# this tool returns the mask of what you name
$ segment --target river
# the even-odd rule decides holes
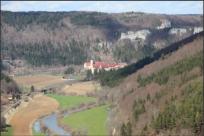
[[[71,136],[71,134],[63,129],[63,128],[58,125],[57,118],[57,114],[55,113],[53,113],[49,115],[41,118],[35,121],[33,127],[33,128],[35,132],[39,132],[43,133],[42,132],[40,124],[40,121],[42,121],[42,122],[45,126],[46,127],[54,133],[58,135],[69,136]]]

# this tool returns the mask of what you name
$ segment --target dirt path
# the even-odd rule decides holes
[[[25,107],[24,107],[21,109],[16,113],[15,113],[10,122],[13,128],[13,132],[14,136],[21,136],[28,135],[32,135],[32,124],[33,124],[35,120],[44,115],[46,115],[54,111],[56,111],[59,105],[57,101],[52,98],[48,97],[43,95],[44,96],[37,96]]]

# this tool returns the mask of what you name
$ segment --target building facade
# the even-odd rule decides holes
[[[116,70],[124,67],[128,64],[124,63],[108,63],[100,61],[95,61],[95,62],[92,60],[89,61],[91,62],[85,62],[84,65],[84,69],[88,70],[92,70],[91,71],[93,75],[95,71],[98,71],[104,69],[106,71],[112,70]]]

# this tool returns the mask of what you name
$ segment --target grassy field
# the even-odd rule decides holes
[[[92,102],[96,101],[96,99],[92,97],[80,96],[67,96],[52,94],[48,94],[48,96],[53,98],[57,100],[59,103],[61,108],[65,109],[74,107],[78,106],[83,103]]]
[[[81,95],[85,95],[87,93],[96,91],[101,89],[101,88],[100,84],[92,81],[87,81],[89,82],[83,82],[75,83],[71,85],[66,85],[63,89],[62,87],[62,92],[67,93],[75,93]]]
[[[64,82],[64,78],[63,80],[62,76],[57,76],[51,75],[42,74],[38,75],[32,75],[22,76],[18,76],[14,77],[14,79],[20,86],[27,87],[31,87],[29,86],[34,85],[35,88],[39,88],[39,89],[47,86],[50,85]]]
[[[106,121],[108,113],[107,110],[108,106],[106,104],[105,106],[101,106],[97,107],[84,111],[73,114],[67,116],[61,120],[62,123],[67,125],[73,129],[74,130],[86,130],[88,135],[99,135],[97,136],[103,135],[107,135]]]
[[[13,135],[13,131],[12,127],[7,127],[7,132],[1,132],[1,136],[12,136]]]

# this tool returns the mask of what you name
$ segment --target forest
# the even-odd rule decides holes
[[[168,129],[172,129],[176,127],[185,128],[192,128],[192,130],[194,133],[198,133],[196,132],[200,131],[200,126],[202,119],[203,106],[202,105],[203,100],[202,95],[202,91],[203,85],[201,81],[194,81],[194,82],[190,84],[185,88],[182,91],[182,97],[178,100],[172,97],[171,101],[170,103],[166,105],[165,109],[159,113],[157,117],[153,118],[152,123],[152,127],[157,130]]]
[[[50,65],[54,65],[52,64],[58,65],[62,65],[73,64],[77,65],[81,64],[87,59],[88,55],[87,56],[87,51],[83,49],[83,46],[90,46],[87,44],[85,44],[81,42],[78,42],[74,40],[71,41],[64,45],[54,45],[51,43],[50,42],[46,43],[41,43],[32,45],[20,44],[16,45],[12,44],[8,45],[3,43],[2,46],[2,52],[3,52],[5,56],[11,56],[11,59],[24,59],[30,64],[35,66]]]
[[[198,66],[199,67],[202,69],[203,69],[203,56],[202,52],[201,52],[192,57],[188,58],[187,58],[179,62],[172,66],[170,66],[162,70],[157,73],[154,73],[149,76],[145,77],[138,76],[138,80],[137,80],[140,86],[144,87],[147,83],[148,84],[152,82],[155,82],[161,85],[167,83],[170,77],[176,75],[181,74],[186,72],[186,73],[193,69],[193,68]]]

